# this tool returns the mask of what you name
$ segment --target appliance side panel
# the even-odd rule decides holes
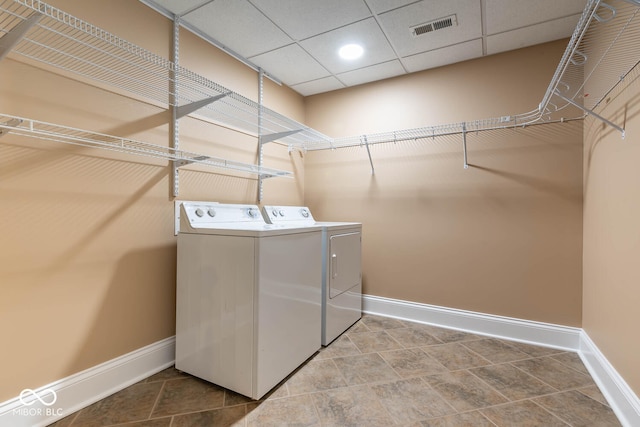
[[[255,285],[254,264],[254,238],[189,234],[178,235],[178,256],[176,302],[176,368],[247,396],[251,396],[253,368],[253,290]]]
[[[321,348],[321,300],[322,252],[321,231],[316,231],[297,234],[274,236],[259,239],[260,243],[258,260],[260,272],[256,309],[258,318],[257,353],[256,398],[260,398],[317,351]]]

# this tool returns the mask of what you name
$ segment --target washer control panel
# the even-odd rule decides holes
[[[296,222],[306,224],[314,224],[315,221],[308,207],[298,206],[274,206],[270,205],[268,206],[264,206],[262,211],[266,222],[273,224],[280,223],[291,223]]]
[[[238,222],[245,223],[249,222],[253,223],[266,224],[257,205],[226,204],[222,204],[214,202],[183,202],[181,206],[181,220],[187,220],[190,226],[196,228],[205,228],[216,224],[227,223],[234,223]]]

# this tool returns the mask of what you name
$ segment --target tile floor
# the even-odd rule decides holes
[[[469,426],[473,427],[520,426],[620,426],[618,420],[575,353],[511,342],[378,316],[364,315],[362,319],[328,347],[322,350],[260,401],[253,401],[230,391],[169,368],[52,424],[57,427],[120,426],[137,427],[230,426],[401,426]]]

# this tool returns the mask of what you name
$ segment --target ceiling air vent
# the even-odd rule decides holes
[[[443,29],[454,26],[457,26],[457,17],[455,14],[449,16],[437,19],[426,23],[420,24],[416,26],[410,27],[411,33],[413,37],[417,37],[431,32]]]

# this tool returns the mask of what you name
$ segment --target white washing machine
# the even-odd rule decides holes
[[[361,246],[362,224],[350,222],[319,222],[315,221],[308,207],[292,206],[263,206],[263,215],[266,221],[273,224],[288,224],[298,226],[322,226],[322,317],[321,344],[325,347],[362,317],[362,289]]]
[[[322,227],[299,227],[266,224],[256,205],[236,205],[201,202],[183,202],[181,208],[177,255],[176,330],[176,368],[254,399],[259,399],[320,349],[322,268]]]

